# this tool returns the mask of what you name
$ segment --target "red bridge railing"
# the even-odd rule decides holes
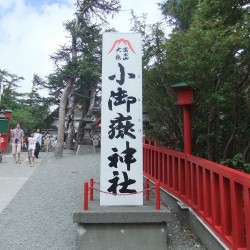
[[[161,187],[172,194],[177,197],[190,207],[230,249],[245,250],[250,249],[250,175],[234,170],[213,162],[192,155],[158,147],[149,142],[147,144],[144,139],[143,145],[144,175],[153,181],[160,181]]]

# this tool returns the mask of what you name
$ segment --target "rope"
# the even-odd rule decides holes
[[[134,195],[142,193],[145,191],[151,191],[149,190],[154,189],[156,188],[152,186],[152,187],[145,189],[144,190],[132,193],[128,193],[120,194],[122,193],[117,194],[105,191],[103,191],[97,188],[91,187],[89,187],[89,189],[93,189],[93,190],[98,192],[107,194],[117,196],[121,196]]]

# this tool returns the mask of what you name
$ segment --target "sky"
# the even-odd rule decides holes
[[[66,33],[63,24],[65,22],[74,19],[74,14],[75,8],[74,6],[75,0],[0,0],[0,70],[6,70],[12,74],[16,74],[25,78],[25,80],[19,83],[20,88],[17,89],[18,92],[31,92],[33,75],[36,74],[43,78],[53,72],[53,63],[50,59],[50,55],[57,51],[60,45],[66,44]],[[162,20],[162,16],[157,3],[162,0],[121,0],[122,11],[110,22],[112,27],[115,27],[119,32],[123,33],[130,32],[130,10],[133,9],[136,15],[141,17],[142,13],[147,13],[149,24]]]

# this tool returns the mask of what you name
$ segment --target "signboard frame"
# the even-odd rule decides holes
[[[100,186],[102,191],[100,194],[100,206],[120,206],[143,205],[143,175],[142,152],[142,60],[141,35],[137,33],[103,33],[102,76],[102,106],[101,145],[101,163]]]

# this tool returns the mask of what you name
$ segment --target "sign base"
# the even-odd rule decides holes
[[[97,201],[94,201],[89,204],[89,210],[73,214],[73,222],[79,224],[77,225],[78,237],[78,249],[95,250],[111,249],[124,250],[130,249],[147,250],[163,250],[167,249],[167,240],[166,223],[172,221],[172,214],[168,209],[164,207],[160,210],[155,210],[154,204],[147,202],[143,207],[100,207]]]

